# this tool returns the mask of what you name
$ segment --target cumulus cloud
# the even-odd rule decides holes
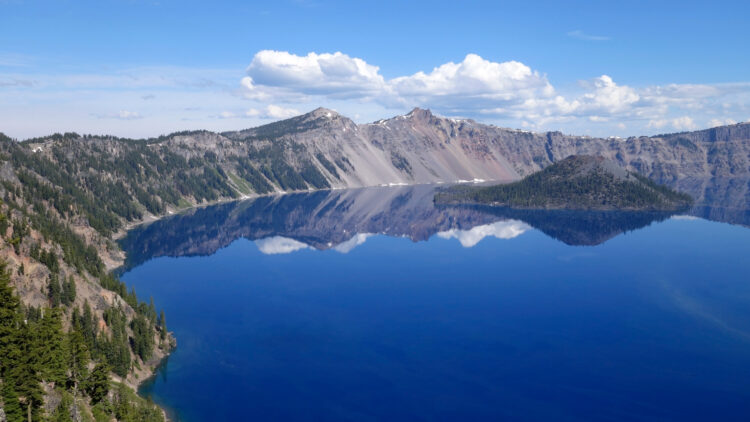
[[[291,117],[296,116],[301,114],[299,110],[292,108],[287,108],[271,104],[263,108],[251,108],[244,112],[222,111],[214,117],[221,119],[254,118],[267,119],[285,119]]]
[[[488,116],[517,123],[532,128],[581,121],[606,125],[620,129],[639,125],[625,125],[625,121],[641,121],[641,127],[656,129],[667,127],[683,130],[697,127],[691,116],[709,115],[716,109],[739,112],[747,109],[750,102],[750,82],[718,84],[672,84],[657,86],[635,87],[619,83],[609,74],[582,81],[578,91],[558,92],[543,73],[517,61],[494,62],[475,54],[467,54],[462,61],[444,63],[430,70],[387,79],[380,74],[379,67],[343,53],[309,53],[303,56],[281,51],[263,50],[254,56],[241,83],[244,96],[253,100],[299,103],[322,99],[334,100],[349,99],[377,104],[389,108],[429,107],[446,114],[465,116]],[[604,40],[608,37],[589,35],[580,30],[568,32],[568,36],[591,40]],[[269,117],[289,117],[291,113],[258,112],[251,112]]]
[[[714,127],[728,125],[733,125],[737,123],[736,121],[730,118],[723,119],[719,119],[713,118],[715,119],[711,119],[708,123],[708,127],[712,128]]]
[[[244,95],[251,99],[265,101],[271,99],[291,101],[302,101],[311,96],[323,96],[334,99],[349,99],[372,100],[384,105],[427,105],[443,104],[459,108],[467,104],[480,105],[517,104],[531,98],[553,96],[554,90],[545,76],[518,61],[491,62],[475,54],[469,54],[459,63],[449,62],[435,68],[430,73],[420,72],[387,80],[379,73],[379,67],[367,63],[359,58],[353,58],[340,52],[319,54],[313,53],[301,56],[281,51],[263,50],[256,54],[247,69],[247,76],[240,80]]]
[[[650,120],[647,126],[650,128],[660,129],[666,127],[670,127],[677,130],[689,130],[696,129],[697,126],[692,118],[688,116],[683,116],[672,119],[658,119]]]
[[[263,109],[252,108],[245,112],[245,116],[250,117],[268,118],[279,119],[284,119],[296,116],[302,114],[299,110],[291,108],[286,108],[279,106],[271,104]]]
[[[589,92],[583,95],[581,102],[581,107],[587,111],[597,113],[612,114],[623,111],[639,101],[640,97],[633,88],[616,84],[610,76],[606,75],[602,75],[591,82],[593,89]]]
[[[379,68],[369,64],[358,58],[353,58],[340,52],[317,54],[312,52],[303,57],[282,51],[264,50],[257,53],[246,70],[247,76],[240,81],[245,91],[245,96],[252,99],[264,100],[272,97],[277,98],[285,96],[295,97],[301,95],[326,95],[335,98],[345,98],[364,97],[381,93],[385,85],[385,81],[379,73]]]
[[[550,97],[554,94],[554,90],[544,75],[517,61],[511,61],[499,63],[489,61],[475,54],[468,54],[461,63],[449,62],[433,69],[430,73],[418,72],[410,76],[398,77],[389,81],[390,91],[407,101],[423,103],[447,102],[453,105],[460,104],[468,101],[493,104],[504,103],[519,103],[529,98]]]

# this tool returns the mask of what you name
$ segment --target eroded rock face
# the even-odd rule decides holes
[[[536,133],[484,125],[471,120],[450,119],[433,115],[429,110],[415,109],[408,114],[359,126],[346,117],[327,109],[319,109],[288,121],[288,133],[283,136],[304,147],[297,156],[314,156],[319,152],[335,164],[347,163],[338,168],[341,180],[331,177],[332,186],[355,187],[394,183],[430,183],[477,179],[490,180],[515,180],[571,155],[599,155],[613,160],[630,171],[635,171],[660,181],[666,181],[689,177],[696,178],[750,176],[750,124],[740,124],[693,132],[646,137],[618,138],[596,138],[565,135],[559,132]],[[231,140],[266,134],[262,127],[240,132],[225,133]]]
[[[186,165],[177,169],[193,175],[203,175],[203,167],[220,168],[227,184],[240,195],[326,188],[352,188],[385,185],[449,183],[474,180],[499,181],[517,180],[572,155],[592,155],[606,157],[629,171],[637,172],[660,182],[669,182],[686,178],[750,178],[750,122],[699,131],[646,137],[616,138],[598,138],[565,135],[559,132],[536,133],[487,125],[468,119],[452,119],[434,115],[429,110],[415,109],[407,114],[366,124],[358,124],[332,110],[320,108],[309,113],[247,130],[219,133],[205,131],[183,132],[145,141],[124,140],[107,137],[81,137],[26,145],[36,154],[46,156],[60,166],[74,168],[80,173],[86,170],[77,168],[73,158],[65,162],[66,155],[87,157],[115,163],[136,162],[145,179],[138,182],[149,186],[177,184],[178,175],[147,157],[145,149],[166,163],[173,163],[175,157],[185,161],[198,160],[201,166]],[[220,191],[219,196],[227,196],[227,191]]]

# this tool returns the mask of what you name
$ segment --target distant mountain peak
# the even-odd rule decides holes
[[[435,116],[434,115],[431,111],[430,109],[424,109],[417,107],[416,107],[404,116],[414,118],[421,120],[426,120],[431,118]]]
[[[323,107],[319,107],[314,110],[304,116],[316,119],[325,118],[331,118],[340,117],[341,115],[337,112],[333,110]]]

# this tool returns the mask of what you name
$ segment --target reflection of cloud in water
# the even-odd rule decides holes
[[[486,237],[493,236],[499,239],[512,239],[522,234],[532,227],[523,222],[518,220],[507,220],[490,224],[478,226],[472,228],[468,230],[451,229],[446,231],[438,232],[437,236],[446,239],[457,238],[463,247],[469,248],[474,246]]]
[[[700,220],[700,218],[698,217],[687,215],[677,215],[670,217],[670,219],[679,220]]]
[[[341,253],[345,254],[349,252],[356,247],[362,244],[366,241],[368,237],[373,235],[369,233],[358,233],[348,240],[336,245],[333,249]]]
[[[256,240],[255,243],[262,254],[284,254],[293,252],[302,249],[310,248],[310,246],[306,244],[290,238],[279,236],[275,236]]]

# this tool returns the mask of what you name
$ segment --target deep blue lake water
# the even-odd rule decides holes
[[[750,228],[689,217],[637,216],[622,218],[576,215],[503,215],[499,212],[435,210],[420,192],[317,194],[218,206],[167,219],[136,231],[123,243],[133,260],[123,278],[142,297],[153,296],[180,344],[153,382],[141,391],[172,410],[180,421],[258,420],[448,420],[663,421],[750,420]]]

